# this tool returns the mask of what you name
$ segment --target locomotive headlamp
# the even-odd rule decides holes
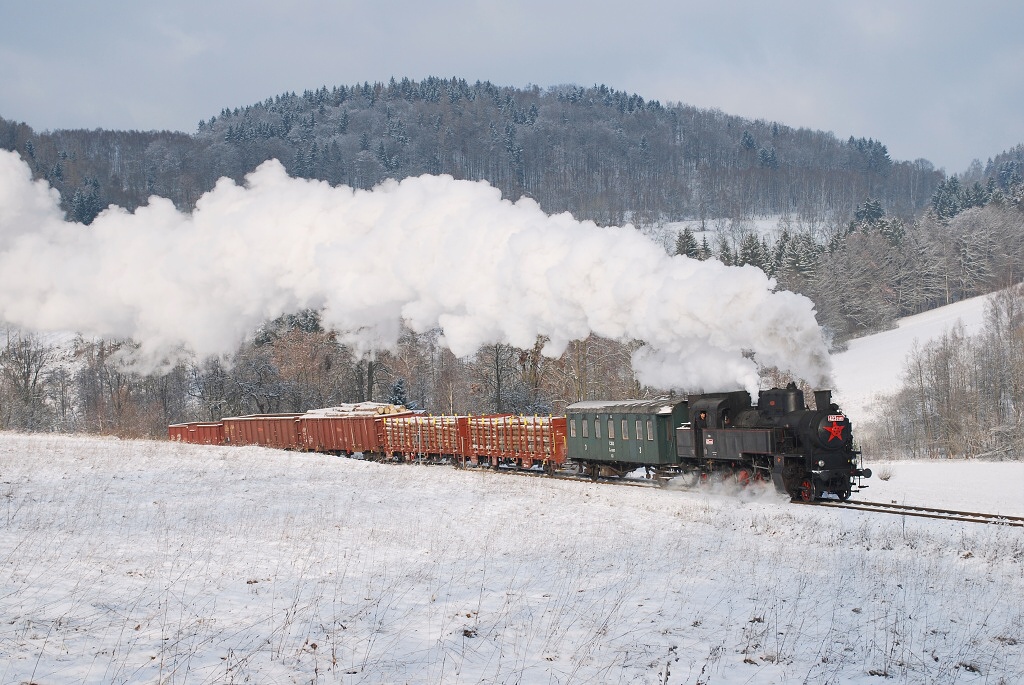
[[[822,468],[825,466],[825,462],[824,460],[820,460],[817,462],[819,467]]]

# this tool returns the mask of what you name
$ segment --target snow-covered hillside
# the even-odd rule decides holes
[[[849,344],[847,351],[833,356],[834,372],[836,383],[835,399],[857,425],[876,417],[877,407],[873,405],[877,395],[894,392],[899,387],[905,361],[915,344],[922,345],[941,336],[960,322],[968,335],[981,331],[988,296],[979,296],[917,315],[901,319],[895,329],[853,340]]]
[[[5,683],[752,683],[1015,683],[1024,681],[1024,529],[901,518],[792,505],[770,490],[729,493],[644,489],[420,466],[396,466],[256,448],[209,447],[80,437],[0,435],[0,682]],[[1024,515],[1024,463],[893,464],[889,481],[874,480],[864,496]]]

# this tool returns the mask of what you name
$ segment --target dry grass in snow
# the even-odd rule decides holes
[[[794,507],[770,491],[725,494],[629,488],[422,466],[396,466],[255,448],[208,447],[94,438],[0,434],[0,683],[707,683],[1018,683],[1024,676],[1024,530]],[[905,475],[898,465],[883,494],[891,497]],[[1021,465],[975,464],[980,470]]]

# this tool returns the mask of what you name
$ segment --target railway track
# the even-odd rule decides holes
[[[849,509],[869,512],[953,521],[981,523],[1014,527],[1024,527],[1024,517],[943,509],[939,508],[866,501],[849,500],[845,501],[831,500],[820,500],[813,502],[803,502],[799,500],[793,500],[793,504]],[[639,487],[659,489],[663,486],[653,479],[611,477],[601,477],[595,478],[568,471],[559,471],[548,473],[542,471],[507,468],[480,468],[482,472],[531,477],[535,477],[632,487]],[[695,492],[700,490],[687,488],[687,491]],[[470,467],[474,470],[480,467]]]
[[[1024,517],[952,510],[930,507],[915,506],[890,503],[848,500],[844,502],[840,501],[819,501],[807,504],[832,508],[840,508],[879,513],[945,520],[980,523],[1017,527],[1024,527]]]
[[[821,500],[811,503],[794,500],[795,504],[809,504],[816,506],[850,509],[870,512],[954,521],[981,523],[1017,527],[1024,527],[1024,517],[943,509],[939,508],[853,500],[841,501]],[[613,478],[599,478],[595,480],[588,477],[562,472],[548,475],[547,477],[580,482],[594,482],[623,486],[660,488],[659,484],[652,480]],[[504,472],[525,475],[545,476],[541,473],[509,470]]]
[[[618,476],[593,476],[582,474],[575,470],[564,469],[551,472],[535,469],[517,468],[505,466],[494,468],[487,466],[467,465],[462,467],[456,466],[460,470],[483,473],[563,480],[584,483],[592,483],[632,487],[652,488],[659,489],[663,487],[663,483],[656,480],[631,476],[622,477]],[[453,462],[447,461],[442,462],[416,459],[410,461],[403,461],[381,460],[376,463],[400,465],[405,464],[413,464],[425,466],[453,466]]]
[[[465,469],[468,471],[480,468],[481,472],[562,480],[585,483],[595,483],[630,487],[659,488],[659,484],[653,480],[634,478],[608,477],[600,477],[594,478],[589,476],[567,471],[557,471],[553,473],[548,473],[541,471],[525,469],[501,468],[495,469],[475,467]]]

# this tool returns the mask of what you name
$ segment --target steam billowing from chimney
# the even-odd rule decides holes
[[[828,384],[829,359],[808,298],[773,290],[774,283],[758,269],[667,256],[663,249],[631,228],[601,228],[565,215],[547,216],[533,200],[506,201],[489,184],[429,175],[388,182],[368,192],[290,177],[276,160],[264,163],[241,186],[222,178],[188,216],[157,196],[132,213],[111,206],[88,227],[64,220],[55,191],[30,177],[29,169],[14,153],[0,152],[0,320],[36,331],[77,331],[86,335],[134,338],[152,360],[185,348],[202,357],[230,352],[263,321],[304,308],[320,309],[324,325],[340,331],[343,340],[362,350],[395,345],[403,320],[417,332],[441,327],[446,345],[460,357],[495,341],[530,348],[538,336],[547,336],[546,354],[558,355],[570,341],[592,333],[614,339],[646,341],[633,360],[640,382],[654,386],[709,390],[758,387],[757,366],[742,353],[753,350],[758,363],[780,367],[820,387]]]

